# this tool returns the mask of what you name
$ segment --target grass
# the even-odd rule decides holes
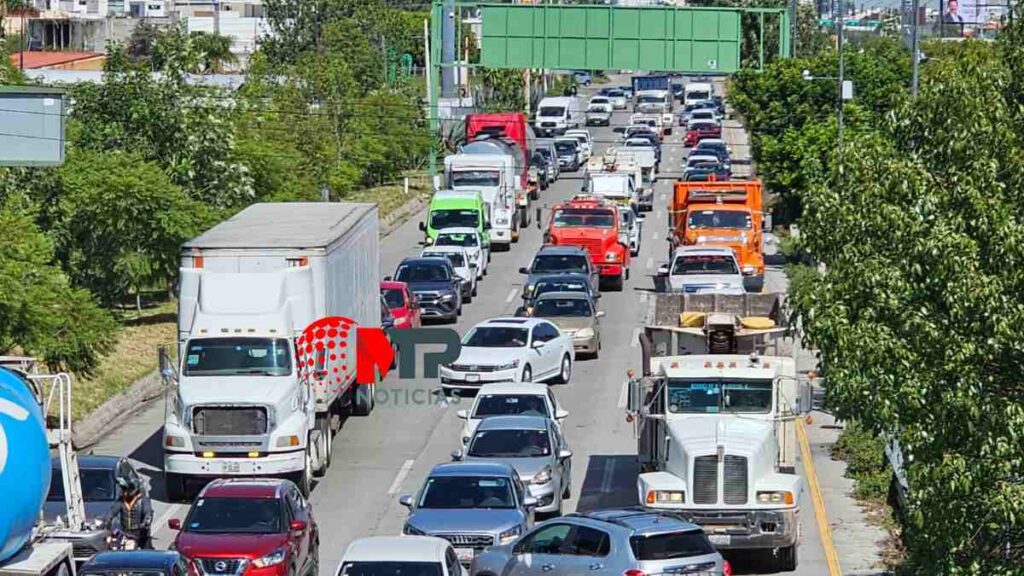
[[[130,388],[133,383],[158,368],[158,346],[167,346],[175,353],[177,300],[166,300],[143,308],[141,316],[133,308],[122,315],[122,324],[115,347],[111,353],[103,357],[92,376],[75,379],[73,417],[78,420],[86,416],[112,397]],[[428,178],[418,173],[410,173],[410,194],[406,197],[402,184],[375,187],[353,193],[345,197],[346,201],[379,203],[381,218],[390,214],[414,197],[430,191],[431,184]]]

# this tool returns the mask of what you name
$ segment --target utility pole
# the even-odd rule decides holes
[[[797,23],[798,11],[797,0],[789,0],[789,7],[790,29],[790,56],[795,57],[797,49],[798,33],[797,35],[798,29]]]
[[[919,65],[920,61],[919,54],[919,35],[918,31],[919,19],[919,0],[912,0],[911,31],[912,70],[911,91],[911,95],[916,98],[918,93],[919,77]]]
[[[845,11],[844,0],[837,0],[837,18],[838,64],[838,89],[837,93],[838,109],[837,143],[839,150],[839,157],[842,158],[843,130],[843,110],[844,100],[843,96],[844,78],[844,29]],[[839,164],[841,171],[842,165],[841,160]]]
[[[440,62],[442,66],[441,75],[441,96],[445,98],[455,97],[455,69],[453,65],[456,58],[456,14],[454,0],[445,0],[441,12],[443,20],[441,26],[442,46]]]
[[[219,37],[221,28],[220,25],[220,0],[213,0],[213,19],[214,35]]]

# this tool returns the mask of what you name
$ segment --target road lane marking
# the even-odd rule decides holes
[[[613,458],[605,460],[602,482],[602,493],[607,494],[611,492],[613,487],[612,483],[614,479],[614,468],[617,460]]]
[[[659,232],[656,231],[652,232],[651,239],[653,240],[657,240],[658,238],[658,233]]]
[[[506,298],[506,303],[511,303],[514,299],[518,292],[518,289],[514,288],[510,291],[510,292]]]
[[[639,338],[642,331],[642,327],[636,327],[633,331],[630,344],[631,348],[635,348],[639,347]]]
[[[156,528],[153,535],[155,536],[167,528],[168,520],[175,516],[176,516],[183,506],[182,504],[170,504],[167,509],[156,522]]]
[[[831,529],[829,524],[822,493],[820,487],[808,439],[804,427],[804,420],[799,417],[796,421],[796,429],[809,487],[820,537],[825,554],[830,576],[841,576],[842,574],[837,552],[833,542]]]
[[[387,492],[388,495],[395,495],[401,488],[402,484],[414,465],[414,460],[411,459],[404,462]]]
[[[646,264],[646,268],[649,269],[653,268],[653,265],[654,261],[653,257],[648,257]]]

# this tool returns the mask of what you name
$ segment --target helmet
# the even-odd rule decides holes
[[[135,480],[131,478],[119,477],[117,480],[118,485],[122,490],[123,494],[133,494],[139,490],[139,485]]]

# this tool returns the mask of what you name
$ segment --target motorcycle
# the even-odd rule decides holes
[[[139,543],[136,539],[122,532],[118,531],[107,537],[107,542],[109,550],[114,551],[132,551],[140,548]]]

